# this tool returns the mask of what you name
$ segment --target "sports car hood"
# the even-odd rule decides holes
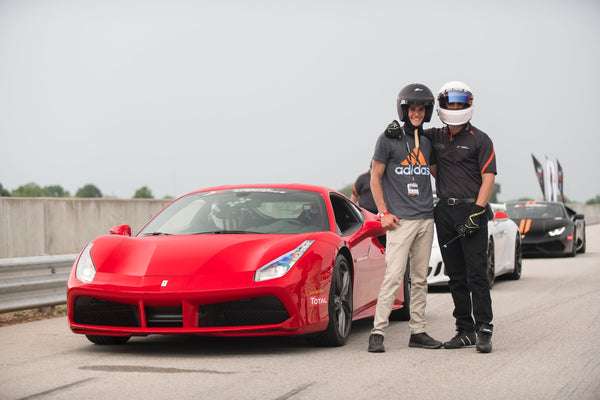
[[[218,234],[216,235],[165,236],[149,237],[104,236],[94,239],[91,253],[97,272],[104,274],[115,274],[136,277],[163,276],[190,276],[200,274],[207,275],[235,272],[253,271],[296,247],[312,234],[293,235]]]
[[[563,218],[559,219],[512,219],[519,227],[521,233],[533,232],[540,233],[544,233],[560,227],[567,226],[569,225],[569,220]]]

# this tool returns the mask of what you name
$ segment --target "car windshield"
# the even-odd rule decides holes
[[[322,196],[315,192],[295,190],[263,188],[239,188],[237,189],[197,193],[184,196],[167,207],[158,215],[140,232],[140,236],[243,233],[288,234],[330,230],[325,203]]]
[[[566,216],[564,209],[560,204],[544,203],[514,203],[510,204],[507,204],[507,213],[511,219],[521,219],[525,218],[532,219],[556,219],[565,218]]]

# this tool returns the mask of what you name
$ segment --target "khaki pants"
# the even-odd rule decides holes
[[[402,279],[404,275],[408,257],[410,253],[410,273],[411,281],[410,314],[409,326],[411,334],[415,334],[425,332],[425,315],[426,299],[428,291],[427,280],[427,275],[432,244],[434,224],[433,219],[408,220],[400,219],[400,226],[387,232],[386,259],[386,273],[379,293],[374,320],[374,326],[371,333],[384,335],[384,330],[389,324],[389,317],[396,297],[401,287]]]

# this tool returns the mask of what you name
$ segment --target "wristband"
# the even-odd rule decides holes
[[[390,213],[387,211],[382,211],[384,212],[380,212],[379,214],[376,214],[381,218],[386,215]]]

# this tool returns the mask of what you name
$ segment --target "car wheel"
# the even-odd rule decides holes
[[[327,346],[340,346],[344,345],[349,335],[353,316],[353,297],[352,278],[349,264],[344,256],[338,255],[335,264],[330,289],[328,309],[329,311],[329,322],[326,330],[319,334],[315,339],[316,344]]]
[[[492,239],[490,238],[488,242],[487,261],[487,279],[490,289],[492,288],[495,282],[495,263],[494,244]]]
[[[403,308],[396,310],[392,311],[390,315],[390,320],[399,321],[410,321],[410,299],[411,293],[410,270],[410,262],[408,262],[406,268],[404,275],[403,281],[403,285],[404,299]]]
[[[584,222],[583,229],[583,235],[582,242],[581,246],[577,252],[580,253],[585,253],[586,251],[586,235],[585,228],[585,224]]]
[[[102,345],[116,345],[125,344],[130,338],[130,336],[111,336],[91,335],[86,335],[87,339],[91,342],[95,344]]]
[[[569,254],[568,252],[568,257],[575,257],[577,253],[577,242],[576,231],[575,230],[573,237],[572,246],[572,250]]]
[[[520,233],[518,233],[515,239],[514,262],[514,269],[512,273],[508,275],[508,278],[512,280],[516,280],[520,279],[522,270],[522,247],[520,237]]]

